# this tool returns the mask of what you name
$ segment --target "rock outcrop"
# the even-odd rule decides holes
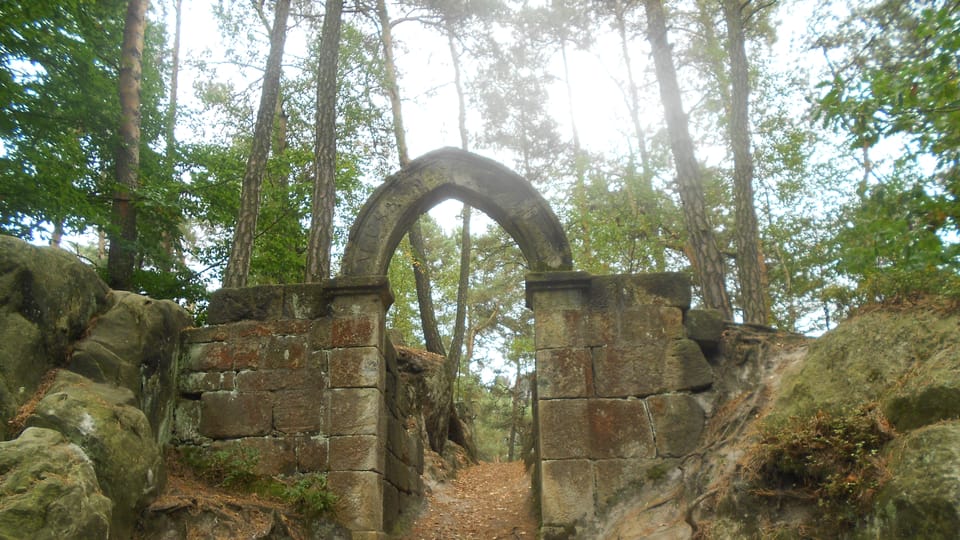
[[[56,248],[34,246],[15,238],[0,235],[0,420],[0,439],[9,438],[7,423],[37,389],[44,374],[52,368],[66,365],[70,346],[82,336],[91,318],[107,307],[109,289],[97,276],[94,270],[67,252]]]
[[[0,451],[0,538],[130,538],[141,510],[155,498],[164,478],[159,446],[168,434],[180,330],[190,324],[188,313],[171,301],[156,301],[129,292],[110,291],[93,269],[61,249],[35,247],[17,239],[0,236],[0,438],[9,439]]]
[[[28,428],[17,439],[0,443],[0,538],[27,538],[48,540],[78,538],[102,539],[108,537],[112,515],[112,502],[101,492],[93,464],[82,449],[54,430],[39,428]]]
[[[875,309],[850,319],[816,340],[804,340],[756,328],[731,326],[712,361],[719,378],[712,398],[703,407],[712,414],[697,449],[677,460],[677,468],[639,471],[633,491],[625,493],[593,533],[596,537],[737,539],[742,538],[955,538],[960,526],[960,406],[960,317],[947,310],[927,306],[911,308]],[[770,444],[783,444],[774,472],[761,463]],[[850,463],[822,463],[819,459],[833,449],[850,458]],[[799,429],[820,422],[828,433],[808,439]],[[877,436],[861,440],[850,422],[859,422]],[[847,466],[852,467],[843,479],[835,477]],[[857,447],[863,440],[875,447],[864,450]],[[791,459],[804,464],[794,471]]]

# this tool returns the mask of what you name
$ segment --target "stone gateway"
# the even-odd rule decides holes
[[[385,273],[397,244],[417,217],[445,199],[455,198],[483,210],[513,237],[528,261],[527,305],[534,313],[537,381],[534,420],[537,437],[537,490],[544,538],[576,538],[624,491],[643,479],[676,468],[677,460],[697,447],[706,417],[696,395],[713,385],[713,372],[699,345],[718,341],[718,334],[693,342],[686,327],[691,296],[689,280],[681,274],[598,276],[574,271],[569,245],[558,219],[541,195],[523,178],[491,160],[457,149],[442,149],[420,157],[386,180],[364,205],[351,231],[340,276],[326,283],[223,289],[212,295],[207,327],[184,331],[179,394],[173,426],[173,440],[180,445],[246,446],[259,450],[262,473],[328,471],[328,484],[340,497],[337,515],[357,539],[385,538],[402,514],[422,498],[423,447],[417,432],[408,429],[396,353],[384,327],[392,297]]]

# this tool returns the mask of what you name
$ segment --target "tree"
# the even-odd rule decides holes
[[[661,99],[663,105],[676,171],[676,181],[691,249],[689,257],[701,289],[704,303],[707,307],[720,310],[726,318],[732,319],[732,309],[725,289],[725,265],[713,233],[713,229],[706,212],[702,182],[702,172],[694,154],[694,145],[690,135],[670,48],[662,2],[658,0],[645,0],[648,39],[651,44]]]
[[[127,290],[131,289],[136,252],[137,229],[136,220],[136,208],[133,200],[139,184],[140,150],[140,92],[147,0],[130,0],[125,20],[119,79],[119,92],[121,111],[119,132],[120,142],[117,150],[116,167],[117,188],[114,193],[108,259],[108,283],[112,288]]]
[[[817,37],[814,45],[822,49],[830,67],[829,79],[823,82],[815,113],[824,125],[844,134],[852,147],[864,151],[865,182],[873,182],[880,173],[870,166],[867,151],[883,143],[897,144],[902,157],[917,160],[928,158],[935,164],[932,173],[922,175],[922,181],[929,184],[926,194],[937,209],[930,226],[946,235],[954,234],[960,225],[960,100],[960,81],[956,59],[960,51],[960,11],[955,2],[944,0],[902,2],[889,0],[881,0],[860,4],[841,25]]]
[[[407,233],[413,256],[413,268],[420,310],[420,317],[427,350],[446,357],[446,351],[439,333],[432,296],[428,266],[420,223],[416,221]],[[380,29],[380,35],[383,48],[385,71],[385,88],[391,103],[394,131],[400,166],[404,167],[409,162],[399,89],[393,53],[393,44],[391,24],[384,0],[376,0],[376,11]]]
[[[290,0],[277,0],[270,42],[270,50],[267,61],[258,115],[254,131],[253,144],[247,163],[243,178],[240,202],[240,208],[233,237],[233,242],[223,281],[224,287],[242,287],[246,285],[249,269],[260,204],[260,191],[271,142],[271,134],[277,99],[279,93],[283,51],[286,37],[286,26],[290,8]]]
[[[740,301],[743,312],[744,323],[769,324],[766,269],[760,243],[754,199],[753,179],[754,173],[753,157],[750,146],[749,97],[750,92],[748,59],[746,54],[744,26],[747,4],[738,0],[723,0],[723,11],[727,29],[727,43],[730,79],[730,98],[728,126],[730,143],[734,159],[734,193],[738,278],[740,286]]]
[[[336,147],[337,68],[340,37],[341,18],[343,0],[326,0],[318,67],[316,101],[316,114],[314,168],[314,182],[309,240],[307,247],[306,282],[318,282],[330,277],[331,249],[333,234],[333,215],[335,203]]]

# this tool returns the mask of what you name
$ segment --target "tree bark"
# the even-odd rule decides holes
[[[694,154],[694,146],[689,131],[687,116],[684,112],[676,73],[667,38],[666,23],[661,0],[644,0],[648,24],[647,31],[652,50],[661,99],[663,105],[677,176],[677,185],[693,255],[692,265],[700,285],[704,303],[707,307],[720,310],[727,319],[732,319],[732,309],[726,292],[724,262],[707,215],[702,183],[702,172]]]
[[[336,142],[337,70],[343,0],[326,0],[319,58],[316,104],[317,114],[315,125],[314,181],[312,203],[312,212],[306,263],[306,282],[319,282],[331,276],[331,247],[333,235],[333,218],[335,203]]]
[[[282,58],[286,35],[286,27],[290,6],[290,0],[277,0],[268,56],[251,151],[247,161],[241,189],[240,208],[231,250],[222,285],[229,288],[244,287],[247,283],[260,204],[260,192],[271,143],[271,134],[279,91],[282,66]]]
[[[447,358],[447,366],[452,376],[451,382],[457,377],[461,360],[466,329],[466,320],[470,272],[471,242],[471,236],[470,225],[472,210],[468,204],[464,203],[461,212],[460,270],[458,280],[454,329]],[[458,99],[458,125],[462,150],[469,150],[468,133],[466,127],[466,110],[459,57],[454,38],[454,31],[448,20],[446,29],[449,49],[454,70],[454,81]]]
[[[416,220],[409,230],[408,236],[414,260],[413,265],[422,329],[427,351],[447,357],[438,329],[433,303],[430,279],[420,223]],[[396,141],[400,166],[404,168],[409,162],[409,158],[405,136],[400,95],[393,52],[393,45],[390,20],[384,0],[377,0],[376,8],[381,30],[381,40],[384,52],[386,90],[391,103],[394,133]]]
[[[644,189],[648,192],[651,188],[651,177],[649,159],[644,132],[639,119],[639,100],[638,91],[633,72],[631,57],[629,53],[628,41],[626,35],[626,11],[627,7],[622,0],[616,0],[614,7],[615,24],[620,38],[621,51],[625,64],[628,77],[628,89],[630,101],[628,106],[637,142],[641,168],[640,172]]]
[[[749,117],[749,95],[748,60],[746,54],[741,0],[723,0],[723,8],[727,29],[727,47],[730,64],[731,92],[729,127],[730,139],[734,160],[734,192],[737,252],[737,263],[744,322],[764,325],[769,323],[769,304],[766,287],[767,281],[765,263],[760,244],[753,189],[754,166],[750,146]]]
[[[142,60],[148,0],[130,0],[127,7],[120,63],[119,84],[119,97],[121,112],[119,131],[120,141],[117,152],[116,175],[117,184],[113,199],[108,260],[108,283],[113,289],[130,290],[136,255],[137,228],[136,221],[136,210],[133,199],[139,186]]]

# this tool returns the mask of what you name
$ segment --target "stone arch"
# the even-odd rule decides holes
[[[388,178],[368,199],[352,226],[341,266],[341,276],[386,275],[390,259],[402,237],[419,216],[443,200],[455,198],[483,211],[502,226],[518,244],[532,272],[572,270],[572,257],[569,243],[557,217],[544,199],[527,180],[495,161],[455,148],[443,148],[421,156]]]

